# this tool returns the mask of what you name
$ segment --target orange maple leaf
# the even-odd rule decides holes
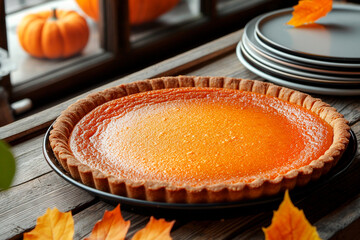
[[[175,221],[168,222],[163,219],[156,220],[154,217],[151,217],[149,222],[146,226],[146,227],[139,231],[133,236],[132,240],[171,240],[170,232],[175,222]]]
[[[64,240],[69,240],[73,239],[74,231],[74,223],[71,212],[62,213],[55,207],[52,211],[49,207],[45,214],[37,219],[36,227],[31,231],[27,233],[24,233],[24,240],[30,240],[41,239],[45,240],[48,239],[55,240],[59,239]]]
[[[294,6],[294,10],[292,14],[293,16],[287,24],[292,25],[296,27],[306,24],[313,23],[320,18],[326,15],[327,15],[327,13],[331,11],[332,7],[332,0],[300,0],[298,4],[299,5]]]
[[[275,211],[273,217],[271,225],[267,228],[263,228],[265,235],[265,240],[298,240],[302,239],[313,240],[321,240],[316,230],[316,228],[311,225],[306,218],[302,210],[300,210],[294,206],[290,199],[288,191],[286,191],[283,202],[280,205],[278,211]]]
[[[104,215],[102,219],[96,223],[89,238],[86,238],[86,240],[94,240],[96,239],[107,240],[118,239],[116,240],[125,239],[128,230],[130,226],[130,221],[125,221],[122,216],[121,213],[120,209],[120,205],[117,205],[117,207],[111,211],[105,211]]]

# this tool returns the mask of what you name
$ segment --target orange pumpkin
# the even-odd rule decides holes
[[[82,9],[84,13],[96,21],[99,19],[99,1],[97,0],[75,0],[80,8]]]
[[[130,24],[135,25],[141,24],[147,22],[154,20],[161,15],[165,13],[178,4],[179,0],[128,0],[129,4],[129,18]],[[99,4],[98,0],[75,0],[79,6],[86,14],[92,18],[97,21],[99,18]]]
[[[35,57],[52,59],[63,58],[67,58],[77,54],[82,51],[88,42],[89,34],[89,29],[86,20],[75,11],[67,10],[54,10],[52,11],[45,11],[28,15],[24,17],[18,26],[18,38],[23,49],[31,55]]]

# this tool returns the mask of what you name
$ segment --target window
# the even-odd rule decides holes
[[[82,53],[68,59],[54,60],[39,59],[29,56],[20,46],[17,35],[17,25],[25,15],[51,8],[72,9],[84,15],[81,9],[74,0],[5,0],[0,2],[0,35],[0,47],[8,51],[10,58],[17,67],[10,75],[0,79],[0,85],[6,89],[9,95],[9,103],[26,98],[30,98],[36,107],[54,99],[64,96],[72,91],[102,83],[107,80],[130,72],[183,51],[241,28],[253,17],[263,12],[282,7],[293,5],[295,1],[267,0],[179,0],[176,6],[154,20],[140,25],[130,25],[128,8],[133,0],[124,1],[114,0],[100,0],[100,19],[96,22],[90,18],[86,17],[90,32],[90,36],[88,44]]]
[[[17,67],[11,74],[11,82],[13,86],[18,86],[22,84],[26,84],[28,82],[32,82],[36,85],[36,80],[49,73],[50,72],[55,72],[65,68],[69,68],[69,67],[87,59],[103,53],[104,51],[100,45],[100,38],[97,24],[93,21],[87,20],[90,31],[90,37],[87,45],[80,55],[68,59],[54,60],[41,59],[32,57],[23,50],[18,40],[17,27],[21,20],[28,14],[57,8],[66,9],[73,9],[80,12],[81,11],[74,0],[57,0],[55,1],[51,1],[43,2],[42,4],[8,14],[6,18],[7,26],[8,49],[12,60],[16,63]],[[9,6],[13,6],[15,1],[6,1],[13,3]]]

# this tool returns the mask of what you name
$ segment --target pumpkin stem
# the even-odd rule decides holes
[[[55,20],[59,19],[57,17],[56,11],[56,8],[54,8],[53,7],[52,12],[50,19],[55,21]]]

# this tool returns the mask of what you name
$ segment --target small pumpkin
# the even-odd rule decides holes
[[[18,38],[20,43],[24,50],[34,57],[51,59],[68,58],[81,52],[87,44],[89,36],[89,29],[86,20],[76,12],[71,10],[57,10],[55,9],[51,11],[46,11],[30,14],[24,17],[18,26]]]
[[[129,20],[131,25],[136,25],[148,22],[154,20],[171,9],[178,4],[179,0],[128,0],[129,8]],[[79,6],[88,16],[92,18],[96,21],[99,19],[99,0],[75,0]]]

